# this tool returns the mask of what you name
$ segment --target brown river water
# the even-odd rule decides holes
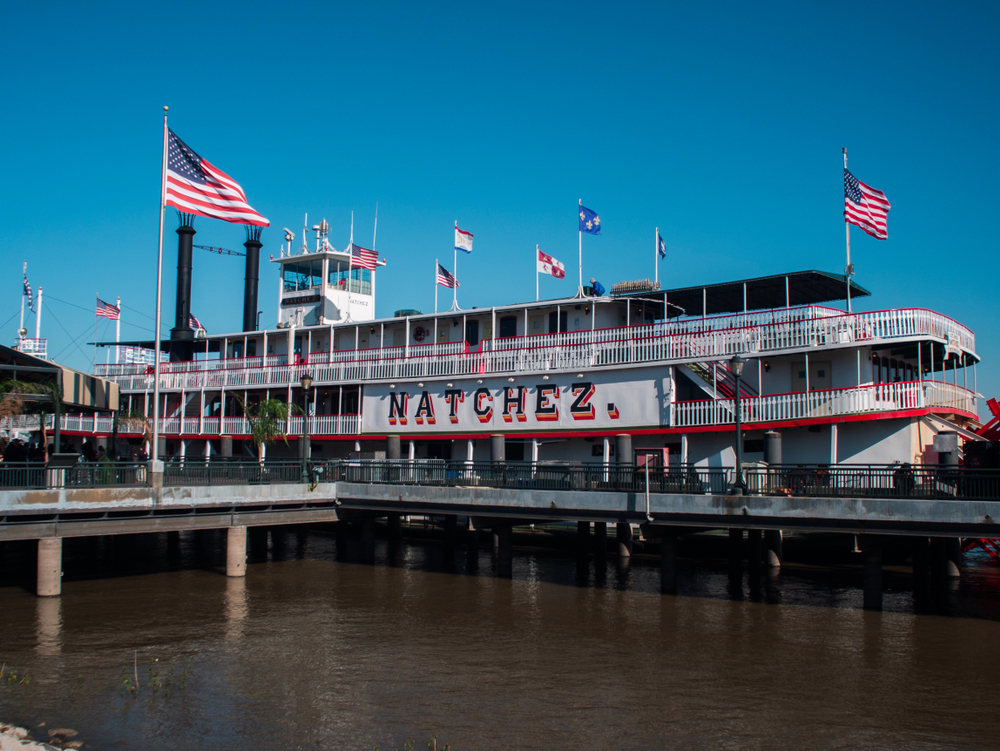
[[[489,545],[470,563],[461,547],[451,565],[436,542],[409,542],[391,556],[379,540],[375,566],[360,563],[350,550],[338,560],[334,535],[273,529],[269,538],[253,540],[246,579],[229,579],[220,573],[225,541],[220,533],[186,534],[172,543],[166,535],[66,541],[63,596],[39,600],[24,577],[32,562],[30,544],[0,544],[0,657],[6,672],[0,683],[0,719],[30,726],[72,727],[95,749],[376,749],[426,748],[431,736],[454,749],[953,749],[1000,748],[1000,567],[982,555],[966,555],[964,579],[942,595],[933,613],[914,606],[906,567],[886,571],[885,613],[861,611],[860,568],[786,564],[778,574],[729,580],[725,561],[714,555],[681,558],[679,596],[660,595],[658,562],[638,556],[622,567],[614,556],[579,567],[572,555],[553,550],[516,549],[512,580],[496,579]],[[137,674],[141,688],[135,695],[125,683]],[[9,681],[12,668],[31,682]]]

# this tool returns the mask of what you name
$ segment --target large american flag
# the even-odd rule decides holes
[[[376,252],[356,245],[352,243],[350,244],[352,260],[351,262],[353,266],[373,270],[376,268],[378,257]]]
[[[120,320],[120,308],[116,307],[116,306],[97,298],[96,313],[97,317],[104,317],[113,320]]]
[[[444,286],[447,288],[456,288],[460,286],[456,278],[446,269],[439,263],[437,265],[437,284]]]
[[[192,314],[189,317],[189,328],[197,330],[204,328],[198,319]]]
[[[242,224],[261,226],[269,226],[269,221],[250,207],[242,188],[233,179],[198,155],[171,131],[169,132],[167,170],[166,204],[186,213]]]
[[[891,207],[885,194],[861,182],[856,178],[845,168],[844,172],[845,188],[845,205],[844,216],[846,221],[861,227],[867,234],[882,240],[887,239],[887,214]]]

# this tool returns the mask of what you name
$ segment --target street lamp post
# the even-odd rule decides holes
[[[741,414],[741,377],[746,360],[738,354],[729,360],[729,367],[735,378],[735,413],[736,445],[735,449],[736,459],[735,479],[731,491],[733,495],[742,495],[746,493],[747,489],[742,470],[742,437]]]
[[[302,432],[301,478],[302,483],[309,483],[308,463],[309,445],[309,431],[308,427],[309,405],[309,390],[312,384],[312,377],[310,373],[306,373],[301,376],[300,382],[303,389],[304,401]]]

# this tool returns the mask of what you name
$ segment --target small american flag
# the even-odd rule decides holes
[[[23,294],[28,297],[28,305],[29,309],[33,312],[33,299],[32,290],[28,281],[26,273],[26,260],[24,263],[23,272],[24,276],[23,278],[24,290]]]
[[[456,288],[460,286],[456,278],[438,262],[437,267],[437,284],[449,288]]]
[[[844,172],[845,188],[845,205],[844,216],[846,221],[860,227],[867,233],[875,238],[883,240],[887,239],[887,214],[891,207],[885,194],[861,182],[856,178],[845,168]]]
[[[116,306],[97,298],[96,315],[99,317],[104,317],[113,320],[120,320],[120,308],[116,307]]]
[[[204,328],[197,318],[192,314],[189,317],[189,328],[197,330]]]
[[[377,253],[372,250],[366,249],[351,243],[352,266],[373,270],[376,268],[378,257]]]
[[[166,195],[166,204],[186,213],[242,224],[261,226],[269,226],[269,221],[249,206],[243,189],[232,178],[199,156],[173,133],[169,130]]]

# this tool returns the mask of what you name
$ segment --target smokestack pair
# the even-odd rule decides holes
[[[193,238],[196,233],[193,215],[179,212],[180,225],[176,231],[178,235],[178,252],[175,325],[171,332],[170,361],[192,360],[195,331],[191,327],[191,299]],[[243,331],[256,331],[259,277],[259,256],[262,245],[260,241],[262,228],[246,225],[246,264],[243,321]]]

